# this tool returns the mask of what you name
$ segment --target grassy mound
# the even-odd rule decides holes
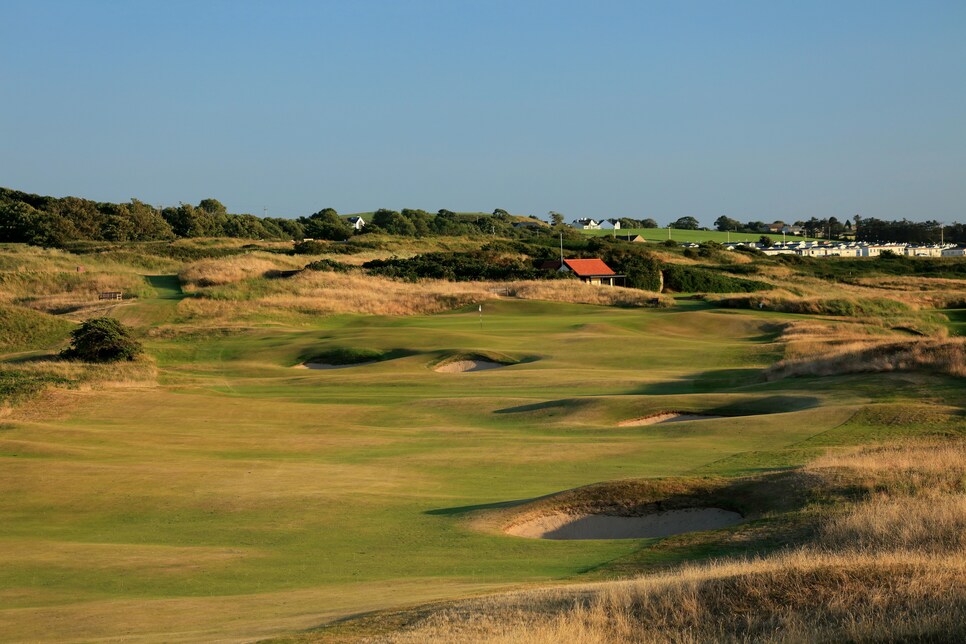
[[[315,363],[342,366],[375,362],[388,359],[389,354],[383,351],[369,348],[347,347],[334,347],[332,348],[313,352],[302,357],[301,362],[306,363]]]
[[[67,321],[47,314],[16,306],[0,304],[0,350],[7,351],[16,351],[43,348],[56,344],[65,340],[74,325]]]
[[[474,351],[472,352],[456,352],[447,354],[441,357],[430,364],[430,368],[438,369],[454,363],[469,361],[493,363],[505,366],[519,363],[519,360],[506,354],[490,351]]]

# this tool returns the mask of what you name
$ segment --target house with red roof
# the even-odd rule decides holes
[[[593,284],[616,285],[617,280],[623,279],[624,276],[616,274],[604,261],[596,259],[564,259],[562,265],[560,261],[544,262],[542,268],[572,273],[583,282]]]

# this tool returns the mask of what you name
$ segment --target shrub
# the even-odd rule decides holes
[[[310,263],[305,266],[305,270],[326,271],[332,271],[342,273],[349,273],[354,267],[348,264],[324,258]]]
[[[483,251],[475,251],[468,253],[444,253],[440,252],[423,254],[407,259],[394,258],[369,261],[362,266],[372,274],[403,279],[413,281],[426,278],[462,281],[524,279],[536,279],[549,276],[544,272],[518,258],[502,256],[496,253]]]
[[[681,292],[729,293],[740,292],[750,292],[771,289],[771,285],[758,281],[743,279],[721,274],[704,269],[684,266],[671,266],[663,271],[665,289]]]
[[[62,352],[63,358],[95,362],[114,362],[124,360],[133,360],[143,352],[140,342],[130,336],[130,330],[117,320],[109,317],[101,317],[88,320],[77,329],[71,332],[71,346]]]
[[[328,248],[328,244],[312,240],[308,240],[295,243],[292,252],[296,254],[318,255],[326,252]]]
[[[634,247],[622,246],[608,249],[604,257],[605,262],[617,272],[625,275],[626,279],[625,286],[653,292],[660,292],[663,286],[660,261],[647,250]]]

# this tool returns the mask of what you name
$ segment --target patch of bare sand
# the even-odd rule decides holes
[[[507,365],[495,362],[483,360],[458,360],[434,367],[434,371],[441,373],[462,373],[489,370],[505,367]]]
[[[560,540],[652,538],[663,537],[684,533],[724,528],[741,522],[744,518],[739,513],[717,508],[691,508],[654,513],[641,516],[624,516],[597,514],[576,514],[564,512],[539,517],[505,528],[506,534],[529,538]]]
[[[363,366],[375,363],[377,361],[367,361],[358,363],[337,365],[325,363],[309,362],[294,366],[296,368],[318,370],[329,370],[349,368]]]
[[[618,426],[641,426],[666,423],[722,418],[721,416],[690,414],[675,412],[665,412],[642,417],[626,420],[618,422]]]

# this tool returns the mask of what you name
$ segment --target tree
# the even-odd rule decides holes
[[[662,287],[661,263],[649,252],[637,246],[624,246],[616,247],[612,246],[605,251],[604,259],[607,264],[625,275],[625,286],[632,288],[636,288],[649,291],[660,292]]]
[[[696,218],[692,216],[684,216],[671,223],[669,227],[682,230],[697,230],[700,228],[700,224]]]
[[[737,230],[741,223],[736,220],[723,215],[715,220],[714,224],[717,230],[723,232]]]
[[[93,362],[112,362],[136,359],[143,351],[142,344],[131,336],[130,330],[115,318],[107,317],[100,317],[87,320],[71,333],[71,346],[62,352],[63,358]]]
[[[198,208],[212,215],[219,216],[223,216],[228,214],[225,206],[221,202],[216,199],[211,198],[207,198],[200,201],[198,205]]]
[[[650,229],[655,229],[659,227],[658,223],[655,219],[651,218],[647,218],[641,221],[641,228]]]
[[[415,225],[408,219],[399,212],[387,209],[379,209],[374,213],[371,224],[389,234],[403,236],[415,236],[417,232]]]
[[[552,227],[558,227],[564,225],[564,216],[560,213],[553,211],[549,211],[550,221]]]
[[[764,247],[770,247],[773,245],[773,241],[770,237],[766,235],[762,235],[759,239],[759,244]]]
[[[832,216],[827,219],[827,228],[828,234],[830,239],[839,237],[844,229],[843,225],[839,221],[836,217]]]
[[[415,230],[415,236],[422,237],[431,234],[431,226],[434,216],[426,211],[419,209],[402,209],[401,214],[412,223]]]
[[[176,208],[165,208],[162,214],[164,218],[178,237],[199,237],[212,235],[217,233],[213,215],[205,209],[195,208],[189,204],[182,203]]]
[[[336,210],[332,208],[325,208],[310,216],[299,220],[302,225],[304,235],[311,238],[341,241],[349,238],[352,234],[352,227],[340,218]]]
[[[163,218],[159,210],[143,202],[132,198],[129,204],[122,204],[132,225],[133,231],[132,239],[140,241],[173,239],[174,234],[170,226]]]
[[[504,209],[500,208],[496,208],[492,213],[494,216],[498,216],[509,217],[510,213]]]

